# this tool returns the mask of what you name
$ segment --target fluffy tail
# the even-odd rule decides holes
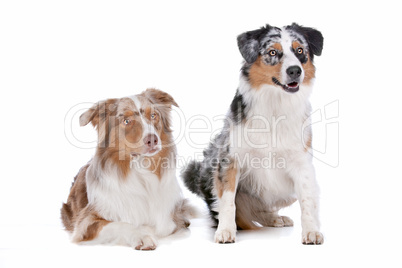
[[[214,221],[217,226],[218,222],[217,217],[218,214],[214,208],[216,202],[216,198],[213,193],[213,169],[210,167],[204,168],[201,162],[192,161],[188,165],[185,170],[181,173],[184,183],[189,190],[203,199],[206,203],[209,209],[210,215]]]
[[[199,195],[200,197],[204,197],[203,193],[201,189],[201,174],[200,176],[201,168],[201,163],[196,161],[191,161],[182,173],[182,177],[185,185],[189,190],[195,194]]]

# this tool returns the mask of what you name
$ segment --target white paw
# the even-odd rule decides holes
[[[136,250],[155,250],[157,246],[156,240],[153,237],[149,236],[145,236],[141,238],[138,245],[136,246],[135,247]]]
[[[266,226],[271,227],[288,227],[293,226],[293,220],[290,218],[286,216],[276,216],[274,217],[270,217],[267,223],[266,222]]]
[[[235,242],[236,234],[236,228],[227,228],[221,229],[217,228],[219,229],[215,232],[215,242],[223,244],[224,243],[233,243]]]
[[[306,245],[320,245],[324,243],[324,239],[323,234],[317,231],[312,231],[304,232],[303,230],[302,237],[302,243]]]
[[[281,216],[282,219],[284,224],[283,226],[286,227],[290,227],[294,225],[294,223],[292,219],[286,216]]]

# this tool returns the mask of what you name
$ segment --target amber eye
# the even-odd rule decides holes
[[[304,50],[303,52],[303,48],[298,48],[297,51],[298,54],[303,54]]]
[[[131,120],[127,119],[126,118],[123,122],[124,125],[127,125],[131,123]]]
[[[270,56],[276,56],[277,55],[277,51],[275,50],[271,50],[268,52]]]
[[[157,114],[156,113],[152,113],[151,115],[151,119],[154,120],[157,118]]]

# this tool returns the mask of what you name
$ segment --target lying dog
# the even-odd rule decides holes
[[[298,199],[301,206],[302,244],[323,244],[323,236],[319,231],[318,208],[318,188],[312,163],[312,152],[311,148],[312,136],[309,115],[311,111],[309,100],[315,74],[313,58],[322,54],[323,38],[321,33],[314,29],[293,24],[282,28],[273,27],[268,25],[260,29],[244,33],[238,36],[238,47],[245,61],[242,68],[239,86],[228,113],[223,130],[211,143],[204,153],[204,162],[191,162],[182,174],[186,185],[190,190],[204,198],[209,207],[212,217],[218,225],[214,240],[219,243],[235,243],[236,226],[241,229],[253,229],[261,226],[292,226],[293,222],[290,218],[278,215],[278,210],[290,205]]]
[[[92,244],[120,244],[143,250],[154,250],[157,245],[157,238],[173,234],[176,230],[190,226],[187,217],[191,216],[192,209],[182,197],[180,188],[176,178],[176,148],[174,144],[170,127],[170,113],[172,105],[178,106],[173,98],[166,93],[155,89],[148,89],[144,92],[135,96],[118,99],[109,99],[98,103],[80,116],[80,125],[84,126],[91,122],[98,131],[98,144],[95,155],[91,161],[80,170],[73,183],[67,203],[63,204],[61,211],[62,221],[67,231],[72,232],[72,242]]]

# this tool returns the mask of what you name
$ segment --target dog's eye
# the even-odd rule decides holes
[[[303,54],[304,50],[303,52],[303,48],[298,48],[297,51],[298,54]]]
[[[157,114],[156,113],[152,113],[151,115],[151,119],[154,120],[157,118]]]
[[[272,56],[272,57],[277,55],[277,51],[275,50],[271,50],[267,53],[271,56]]]
[[[126,118],[123,122],[124,125],[127,125],[131,123],[131,120],[127,119]]]

